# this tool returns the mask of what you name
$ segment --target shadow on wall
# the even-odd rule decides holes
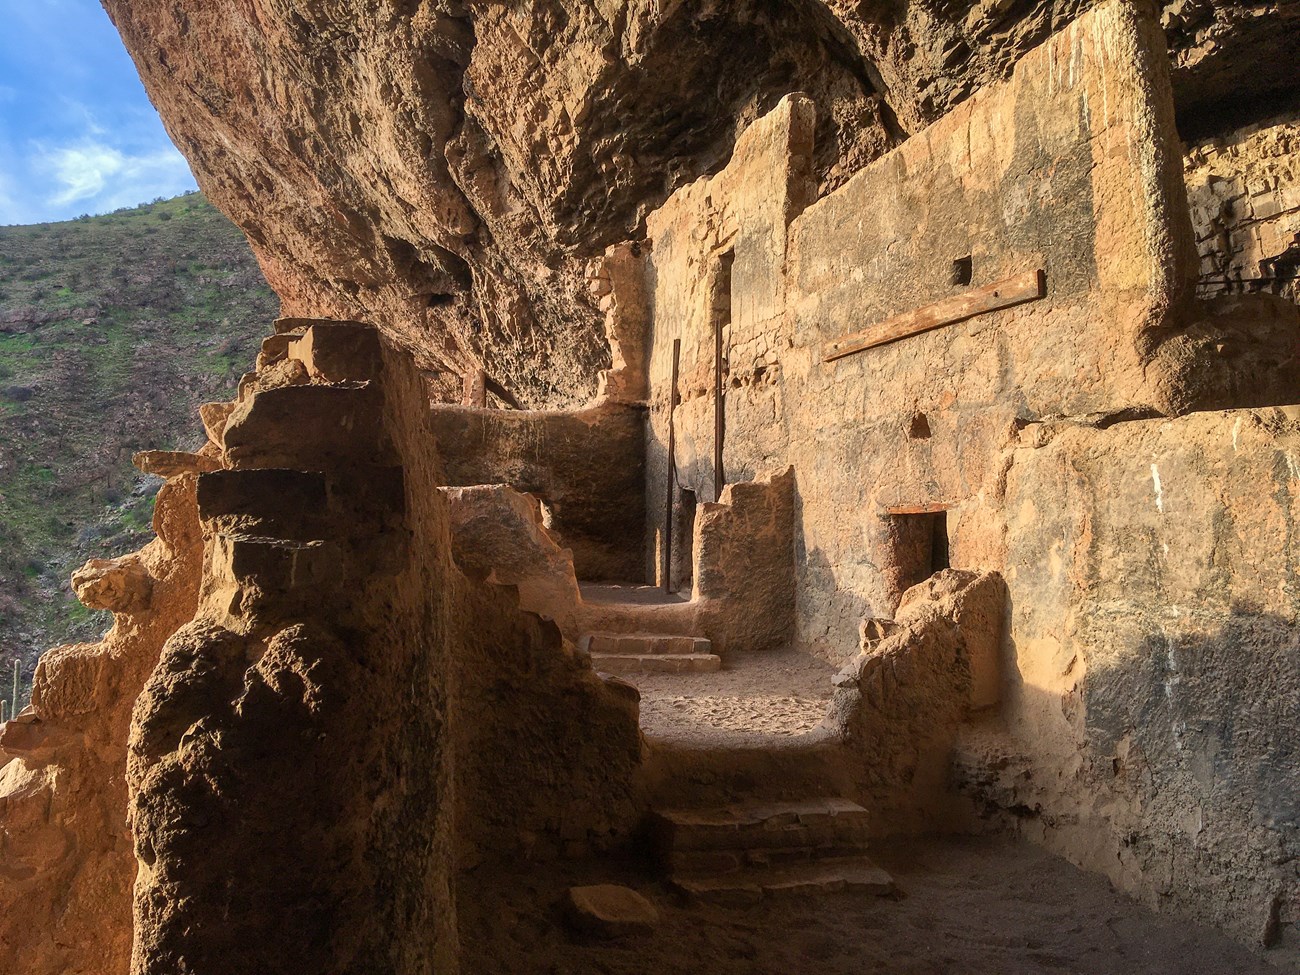
[[[1098,607],[1086,625],[1116,631],[1117,638],[1094,646],[1081,680],[1061,690],[1034,686],[1015,667],[1017,648],[1009,638],[1003,660],[1019,728],[1010,738],[977,727],[964,739],[955,768],[957,784],[989,814],[1083,866],[1106,874],[1117,886],[1158,909],[1169,909],[1230,930],[1245,940],[1300,956],[1300,695],[1300,627],[1241,603],[1225,617],[1188,618],[1179,629],[1152,629],[1150,621],[1113,617]],[[1045,761],[1044,752],[1054,749],[1063,762]]]
[[[820,546],[808,547],[803,493],[798,468],[793,468],[793,548],[795,564],[797,609],[795,641],[799,648],[838,665],[846,663],[858,653],[859,647],[856,640],[837,639],[835,634],[856,634],[860,619],[882,615],[867,597],[841,586],[837,579],[837,567]],[[870,546],[863,546],[864,555],[877,550]],[[868,569],[879,572],[873,563]],[[811,628],[808,624],[809,620],[817,621]]]

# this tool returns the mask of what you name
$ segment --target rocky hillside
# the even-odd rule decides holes
[[[198,403],[228,397],[278,309],[242,234],[197,193],[107,215],[68,222],[0,228],[0,669],[10,674],[14,657],[21,658],[25,688],[38,654],[49,646],[94,637],[112,621],[108,614],[85,611],[70,592],[69,573],[89,557],[111,557],[138,548],[148,536],[153,497],[161,482],[133,470],[130,455],[141,448],[197,448],[203,437],[195,414]]]

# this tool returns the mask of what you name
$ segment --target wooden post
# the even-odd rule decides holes
[[[675,493],[675,421],[674,417],[679,375],[680,351],[680,338],[673,341],[671,381],[669,403],[668,428],[668,450],[667,461],[668,465],[666,499],[664,543],[665,558],[663,587],[666,594],[672,592],[672,554],[673,520]]]
[[[723,335],[724,321],[718,320],[715,325],[714,425],[715,429],[714,454],[714,473],[715,501],[720,503],[722,490],[725,482],[723,466],[723,448],[725,428],[725,416],[723,374]]]
[[[479,408],[487,408],[487,375],[484,369],[471,369],[463,376],[463,392],[462,405]]]
[[[834,340],[823,346],[823,361],[828,363],[872,348],[945,326],[965,321],[976,316],[1044,298],[1046,294],[1046,279],[1044,270],[1036,270],[1018,275],[938,301],[924,307],[895,316],[861,331]]]

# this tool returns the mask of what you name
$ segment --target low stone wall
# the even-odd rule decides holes
[[[56,648],[43,655],[35,676],[31,709],[4,726],[0,749],[5,765],[0,771],[0,955],[7,970],[31,975],[124,974],[130,963],[132,940],[131,896],[137,866],[125,820],[127,804],[126,757],[132,706],[159,658],[164,642],[194,614],[201,575],[202,539],[196,511],[194,474],[181,474],[169,480],[158,493],[153,524],[158,537],[136,555],[97,565],[91,587],[78,589],[90,606],[114,611],[114,626],[100,643]]]
[[[571,549],[578,576],[581,580],[641,581],[643,577],[644,485],[645,450],[643,408],[608,401],[583,410],[552,412],[507,411],[436,405],[432,409],[432,425],[442,463],[442,483],[453,486],[506,483],[517,490],[537,495],[549,512],[548,526],[562,545]]]

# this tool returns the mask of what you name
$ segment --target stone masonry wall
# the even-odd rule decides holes
[[[1167,78],[1154,23],[1134,5],[1115,1],[1096,8],[1022,60],[1007,83],[984,90],[822,199],[808,204],[802,100],[793,96],[738,141],[735,159],[717,176],[681,191],[648,221],[653,309],[647,497],[663,497],[672,339],[681,338],[681,403],[675,411],[678,478],[711,498],[713,329],[725,320],[726,378],[724,465],[728,482],[790,464],[795,478],[796,645],[841,664],[856,653],[859,620],[895,615],[904,565],[917,551],[946,552],[952,568],[1005,573],[1011,605],[999,707],[978,717],[996,744],[971,761],[970,777],[992,776],[985,813],[1013,809],[1031,834],[1138,895],[1262,939],[1293,911],[1295,822],[1288,803],[1290,737],[1274,728],[1294,706],[1292,611],[1243,609],[1258,585],[1261,605],[1290,590],[1285,548],[1294,526],[1285,447],[1268,445],[1284,428],[1263,422],[1257,459],[1227,448],[1204,454],[1202,416],[1134,424],[1134,418],[1234,405],[1298,402],[1295,309],[1273,299],[1202,306],[1194,301],[1195,259]],[[903,311],[1038,267],[1047,273],[1047,297],[825,364],[822,344]],[[1180,483],[1197,485],[1196,514],[1181,526],[1159,518],[1168,452]],[[1197,678],[1167,692],[1165,679],[1183,652],[1203,656]],[[1025,451],[1042,430],[1065,431],[1059,453]],[[1125,765],[1138,738],[1143,757],[1119,785],[1096,777]],[[1196,597],[1233,577],[1238,601]],[[972,284],[953,283],[952,261],[972,257]],[[947,534],[946,545],[916,545],[917,525]],[[718,296],[730,262],[730,310]],[[1145,541],[1151,519],[1161,526],[1154,548]],[[1176,635],[1195,612],[1194,640]]]
[[[1300,124],[1294,118],[1249,127],[1228,136],[1191,147],[1186,159],[1188,195],[1201,263],[1199,292],[1206,297],[1227,293],[1266,291],[1300,301],[1296,276],[1300,265]]]
[[[447,486],[465,486],[500,483],[539,496],[549,513],[548,528],[572,554],[580,580],[641,581],[642,575],[644,499],[644,410],[639,406],[608,402],[580,410],[549,412],[490,410],[438,405],[432,407],[432,422]]]

